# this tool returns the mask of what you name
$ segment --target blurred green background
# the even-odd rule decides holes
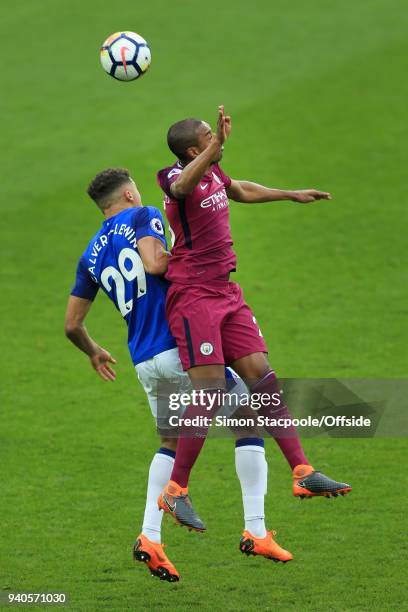
[[[306,450],[317,467],[354,484],[354,494],[343,500],[314,500],[304,507],[290,497],[290,473],[270,440],[268,515],[281,543],[296,555],[295,563],[280,568],[261,559],[243,559],[237,549],[242,524],[239,486],[234,474],[232,440],[210,441],[200,458],[191,484],[195,502],[210,530],[202,538],[165,525],[168,553],[184,577],[174,586],[150,579],[144,566],[133,567],[129,549],[140,528],[148,464],[158,444],[149,411],[128,357],[124,323],[104,297],[98,297],[88,325],[91,335],[118,358],[117,382],[105,385],[63,336],[63,315],[78,258],[102,219],[84,192],[94,173],[108,166],[129,166],[147,204],[160,205],[162,197],[155,180],[155,171],[171,162],[164,136],[170,123],[191,115],[214,123],[217,105],[223,103],[234,120],[222,167],[232,176],[284,188],[318,187],[332,192],[334,200],[304,207],[286,202],[253,206],[231,204],[232,229],[239,263],[236,280],[241,283],[270,347],[271,362],[281,376],[403,378],[407,373],[406,233],[407,211],[405,192],[408,84],[406,74],[408,12],[405,2],[384,0],[327,2],[236,1],[123,3],[23,1],[3,7],[1,29],[4,44],[1,95],[1,264],[2,378],[0,392],[2,416],[0,459],[3,468],[1,570],[0,590],[64,590],[70,592],[72,610],[176,608],[293,610],[396,609],[406,603],[395,576],[401,572],[400,503],[404,440],[306,440]],[[124,84],[108,77],[99,65],[98,50],[105,37],[121,28],[136,31],[146,38],[152,47],[152,67],[142,80]]]

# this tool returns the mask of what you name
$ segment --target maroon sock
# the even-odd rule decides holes
[[[265,417],[291,419],[291,416],[281,397],[279,390],[279,384],[274,372],[270,370],[250,388],[252,393],[267,394],[272,396],[269,404],[260,408],[258,414]],[[298,465],[303,464],[310,465],[305,455],[298,435],[295,427],[292,425],[285,428],[281,427],[265,426],[265,429],[273,436],[292,469]],[[276,404],[279,400],[279,405]]]
[[[182,487],[187,487],[191,470],[204,444],[206,438],[184,438],[180,437],[178,440],[176,452],[176,459],[171,474],[170,479],[178,484]]]
[[[220,390],[205,390],[206,398],[198,405],[190,405],[183,415],[182,419],[190,419],[196,417],[207,417],[207,423],[199,426],[181,426],[179,433],[179,437],[177,445],[175,461],[170,479],[178,484],[182,487],[187,487],[189,479],[190,473],[198,457],[205,442],[212,417],[216,414],[220,406],[220,401],[218,401],[218,396],[211,410],[207,410],[209,398],[212,394],[218,394]]]

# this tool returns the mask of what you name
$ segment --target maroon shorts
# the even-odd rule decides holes
[[[171,284],[167,294],[166,313],[171,331],[177,342],[181,362],[184,370],[197,366],[219,364],[230,364],[240,358],[256,352],[267,352],[267,348],[253,314],[244,300],[242,289],[238,284],[227,281],[210,281],[208,286]]]

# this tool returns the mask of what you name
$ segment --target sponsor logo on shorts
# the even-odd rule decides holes
[[[207,356],[212,354],[214,349],[212,344],[209,342],[203,342],[200,347],[200,351],[203,355]]]
[[[150,223],[152,230],[161,235],[165,234],[164,233],[164,230],[163,225],[160,219],[158,218],[153,218]]]

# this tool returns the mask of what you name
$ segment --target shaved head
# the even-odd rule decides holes
[[[167,136],[167,142],[170,149],[176,157],[183,161],[187,161],[187,152],[188,148],[198,145],[198,133],[201,126],[203,126],[203,121],[193,118],[182,120],[170,126]]]

